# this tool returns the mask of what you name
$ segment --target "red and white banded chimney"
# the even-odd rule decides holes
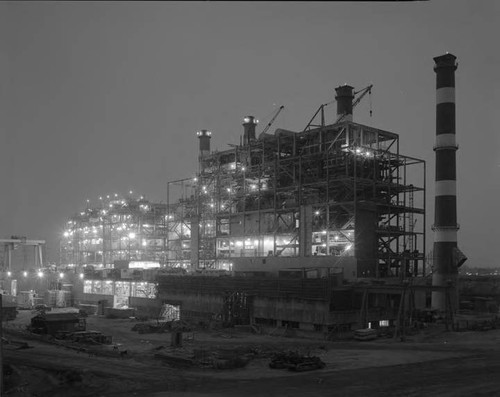
[[[457,221],[456,154],[458,147],[456,143],[455,112],[455,70],[457,69],[456,56],[448,53],[434,58],[435,63],[434,70],[436,74],[436,143],[434,148],[436,164],[435,183],[435,213],[433,229],[434,233],[433,260],[433,270],[432,285],[440,287],[450,286],[451,309],[456,311],[458,303],[457,287],[458,273],[457,256],[459,252],[457,245],[457,232],[459,228]],[[445,311],[447,307],[445,290],[441,289],[432,292],[432,308]]]

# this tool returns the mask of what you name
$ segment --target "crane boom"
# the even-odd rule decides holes
[[[284,108],[283,104],[276,112],[275,114],[270,121],[266,126],[262,132],[261,134],[263,134],[267,132],[277,117]]]

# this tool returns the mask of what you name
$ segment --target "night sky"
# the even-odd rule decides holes
[[[334,100],[334,87],[347,82],[358,90],[373,82],[373,115],[370,119],[368,96],[354,109],[354,121],[400,134],[401,153],[427,160],[428,222],[428,251],[432,246],[434,175],[435,107],[435,78],[433,57],[449,52],[457,56],[459,65],[456,73],[458,192],[459,247],[469,257],[468,266],[499,266],[500,133],[494,119],[500,110],[499,69],[500,3],[493,1],[435,1],[427,2],[370,3],[328,2],[235,2],[151,2],[0,2],[0,164],[2,172],[0,188],[0,238],[18,235],[48,240],[48,261],[58,261],[58,240],[69,217],[85,208],[87,199],[98,204],[99,196],[134,191],[152,201],[166,202],[166,182],[196,174],[198,150],[197,129],[212,130],[212,149],[224,149],[240,141],[242,117],[253,114],[261,120],[258,134],[281,104],[286,107],[272,127],[298,131],[303,129],[320,104]],[[333,122],[336,104],[332,105],[327,121]]]

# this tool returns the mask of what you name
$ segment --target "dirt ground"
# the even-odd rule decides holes
[[[62,396],[140,396],[144,397],[189,396],[469,396],[485,396],[500,395],[500,330],[470,332],[448,332],[437,326],[408,337],[404,342],[389,337],[369,342],[348,341],[330,342],[316,339],[292,338],[253,334],[232,329],[185,332],[182,347],[171,347],[171,333],[155,333],[139,334],[131,328],[138,322],[128,319],[111,319],[95,316],[87,317],[87,329],[100,331],[113,337],[114,346],[87,346],[79,351],[75,346],[57,344],[29,334],[24,330],[33,315],[30,311],[21,311],[16,319],[4,325],[3,361],[11,366],[12,372],[5,376],[5,396]],[[303,355],[316,355],[326,364],[325,368],[301,373],[268,368],[272,352],[295,351]],[[250,360],[244,368],[220,369],[200,365],[199,361],[189,365],[195,354],[239,352]],[[181,359],[174,364],[154,355],[162,355]],[[22,346],[20,342],[27,342],[30,347]]]

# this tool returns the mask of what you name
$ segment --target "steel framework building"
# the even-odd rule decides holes
[[[380,277],[400,275],[422,275],[425,271],[425,161],[400,154],[398,134],[352,122],[352,86],[337,87],[337,111],[340,122],[324,125],[324,104],[301,133],[277,129],[274,134],[262,133],[256,138],[255,130],[257,122],[251,115],[245,118],[242,144],[233,146],[225,151],[209,152],[210,132],[203,130],[198,133],[200,140],[199,172],[196,177],[168,182],[167,265],[174,267],[237,270],[253,269],[266,270],[266,263],[275,263],[277,258],[288,258],[281,264],[310,267],[326,256],[328,266],[335,267],[348,257],[354,259],[358,277]],[[322,118],[318,124],[313,124],[317,118]]]
[[[142,197],[137,200],[131,197],[121,198],[115,197],[101,202],[98,207],[88,207],[68,220],[60,246],[60,265],[72,265],[76,266],[93,265],[99,267],[109,267],[117,261],[150,261],[165,264],[166,258],[166,216],[168,212],[166,204],[150,202]]]

